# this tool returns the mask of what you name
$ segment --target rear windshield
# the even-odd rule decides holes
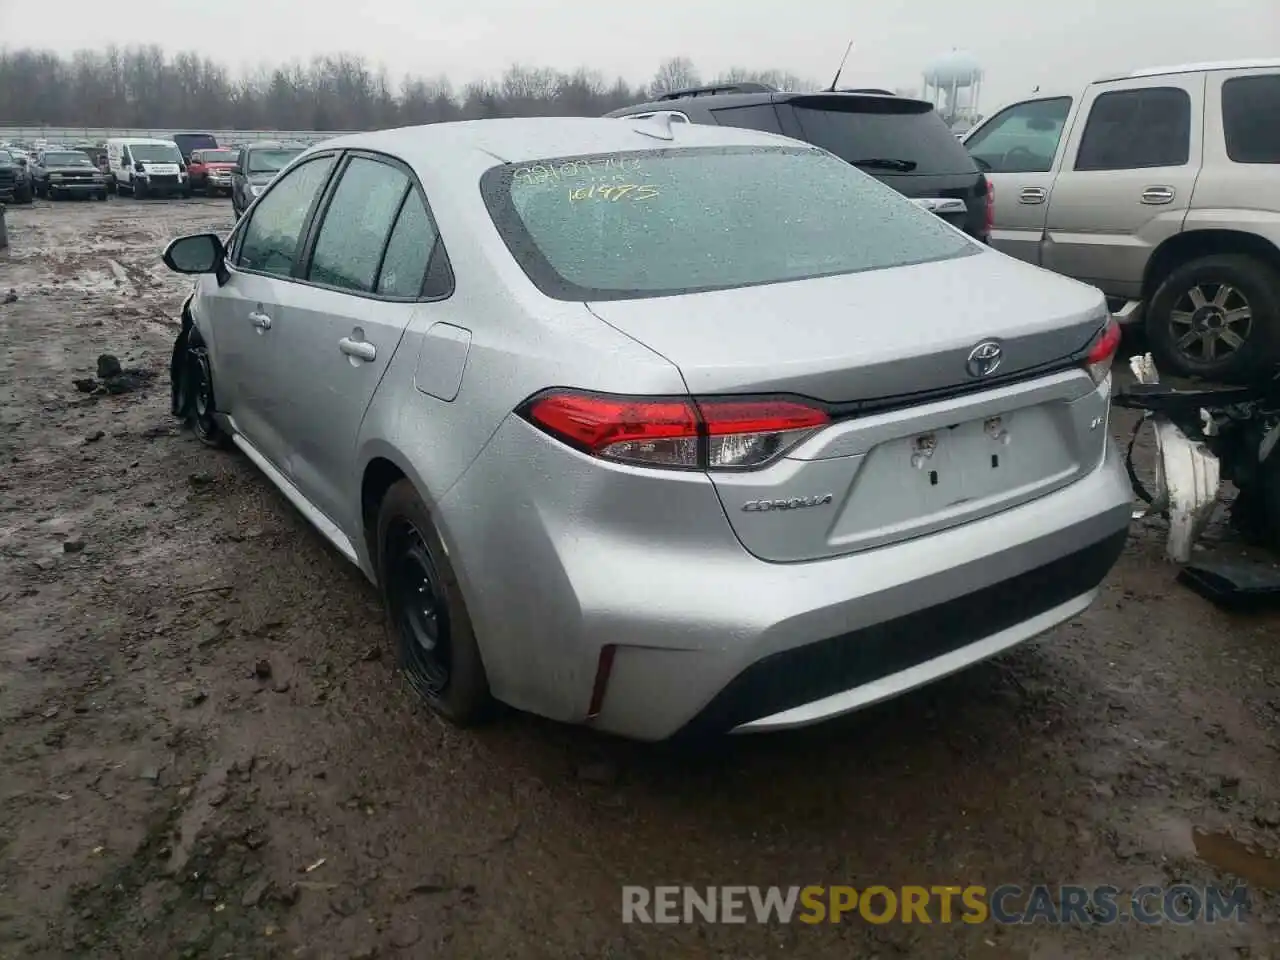
[[[84,154],[77,151],[69,151],[65,152],[45,152],[44,157],[44,165],[73,166],[87,166],[91,165],[89,158]]]
[[[236,163],[237,155],[234,151],[228,150],[206,150],[199,153],[201,161],[207,163]]]
[[[941,175],[977,172],[974,161],[934,109],[921,102],[886,98],[820,96],[797,98],[780,105],[779,109],[792,109],[804,139],[852,163],[863,161],[890,161],[889,165],[871,165],[866,168],[877,175]]]
[[[275,173],[282,169],[302,152],[302,148],[264,148],[250,151],[248,164],[250,173]]]
[[[488,210],[512,255],[543,294],[562,300],[633,299],[790,281],[899,266],[956,257],[979,250],[963,235],[885,186],[826,153],[811,148],[762,146],[663,150],[556,159],[491,168],[480,182]]]

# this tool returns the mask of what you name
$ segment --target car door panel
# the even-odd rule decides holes
[[[1049,206],[1042,266],[1096,285],[1112,296],[1138,297],[1149,256],[1160,243],[1182,230],[1200,167],[1205,75],[1193,73],[1169,77],[1134,79],[1092,87],[1086,92],[1078,119],[1068,139],[1066,158],[1055,182]]]
[[[288,308],[272,330],[280,355],[287,357],[290,368],[306,374],[287,377],[287,392],[276,399],[288,439],[287,468],[291,479],[312,504],[343,530],[351,530],[353,504],[342,493],[348,489],[359,429],[377,387],[392,360],[415,309],[412,304],[374,300],[314,286],[300,286],[293,291]]]
[[[326,197],[322,213],[311,230],[306,257],[306,281],[292,294],[277,340],[289,362],[307,376],[290,379],[288,403],[289,467],[294,483],[313,505],[344,530],[358,527],[358,498],[349,497],[359,425],[416,309],[414,302],[422,290],[431,243],[394,244],[393,235],[404,211],[425,210],[408,168],[386,157],[354,153],[346,159]],[[390,275],[403,288],[389,287],[379,277]],[[417,261],[406,263],[405,250],[418,252]]]
[[[217,350],[215,389],[219,408],[230,416],[236,431],[287,477],[290,443],[287,433],[288,379],[295,368],[281,348],[277,331],[289,315],[290,303],[302,286],[294,279],[310,223],[336,161],[334,154],[321,154],[302,164],[275,184],[247,221],[237,226],[226,280],[219,285],[216,279],[202,281],[210,286],[200,305],[209,311]]]
[[[1057,173],[1060,168],[1071,117],[1072,97],[1055,97],[1020,102],[1005,108],[967,136],[964,142],[995,189],[995,214],[990,243],[1000,251],[1031,263],[1040,264],[1049,203]]]

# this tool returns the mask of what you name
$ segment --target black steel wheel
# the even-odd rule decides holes
[[[230,446],[230,437],[219,427],[215,418],[216,406],[213,384],[213,377],[207,353],[203,348],[192,349],[189,360],[187,388],[190,392],[189,409],[191,413],[189,421],[194,435],[207,446],[224,449]]]
[[[487,720],[492,706],[485,670],[459,585],[427,509],[409,480],[394,482],[383,499],[378,512],[377,571],[398,666],[411,687],[434,711],[461,727]]]
[[[389,605],[395,621],[393,626],[400,641],[401,665],[409,682],[425,699],[440,698],[448,689],[453,659],[448,606],[438,574],[421,531],[407,518],[397,518],[388,528],[385,561]]]

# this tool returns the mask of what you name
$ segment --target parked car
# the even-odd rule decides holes
[[[152,195],[180,195],[190,198],[192,191],[185,163],[176,144],[170,140],[143,138],[114,138],[107,141],[107,149],[110,171],[115,177],[117,190],[139,199]]]
[[[18,204],[31,203],[33,195],[31,180],[25,161],[21,161],[6,149],[0,149],[0,202],[8,202]]]
[[[224,242],[213,233],[176,239],[163,254],[169,268],[197,276],[174,351],[176,409],[208,445],[235,444],[382,593],[405,675],[431,706],[459,724],[482,720],[491,696],[521,709],[638,738],[801,726],[878,701],[1005,650],[1086,609],[1123,547],[1131,511],[1131,487],[1107,430],[1112,358],[1120,337],[1098,290],[1018,262],[962,234],[826,151],[750,130],[648,120],[564,118],[472,121],[345,136],[311,148],[269,185]]]
[[[68,196],[93,197],[103,201],[107,199],[106,178],[80,150],[56,149],[46,149],[38,154],[30,166],[33,193],[43,198],[53,200]]]
[[[1221,380],[1246,378],[1280,361],[1280,175],[1280,59],[1162,68],[1103,78],[1078,91],[1024,100],[996,112],[967,135],[966,146],[997,186],[993,243],[1002,251],[1102,288],[1122,324],[1142,324],[1161,371]]]
[[[303,145],[283,143],[274,141],[261,141],[246,145],[240,149],[235,167],[232,172],[231,198],[234,212],[238,219],[248,207],[266,188],[278,173],[306,149]]]
[[[693,88],[671,92],[653,101],[612,111],[609,117],[642,117],[665,111],[693,123],[742,127],[786,136],[820,146],[863,170],[983,242],[989,235],[994,199],[987,179],[929,102],[895,95],[879,89],[812,93],[781,92],[761,83],[742,83]]]
[[[237,164],[238,152],[228,149],[193,149],[188,166],[188,173],[193,190],[201,190],[209,196],[214,196],[220,193],[230,194],[232,189],[232,172]]]
[[[172,135],[171,139],[177,146],[184,162],[189,164],[193,151],[216,149],[220,146],[215,136],[207,133],[178,133]]]

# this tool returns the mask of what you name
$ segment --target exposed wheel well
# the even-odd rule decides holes
[[[1144,299],[1153,295],[1161,282],[1174,270],[1188,262],[1201,257],[1220,254],[1241,254],[1255,257],[1280,273],[1280,249],[1265,239],[1255,234],[1229,230],[1194,230],[1176,235],[1158,247],[1149,261],[1144,275],[1143,290]]]
[[[361,489],[361,500],[362,526],[369,557],[376,567],[377,535],[377,519],[381,503],[390,487],[400,480],[406,476],[392,461],[379,457],[370,461],[364,472]]]

